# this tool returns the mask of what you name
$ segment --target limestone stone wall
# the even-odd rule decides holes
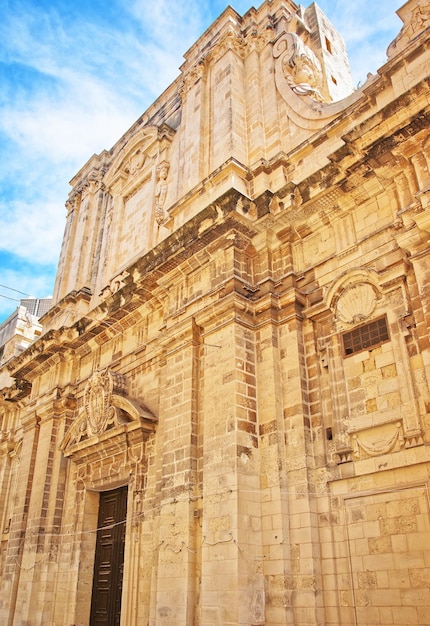
[[[430,612],[429,417],[429,280],[430,194],[428,10],[411,0],[398,12],[405,25],[389,49],[387,63],[360,89],[341,101],[328,101],[330,76],[348,83],[343,44],[319,9],[273,0],[241,17],[229,8],[187,53],[178,79],[109,152],[94,156],[73,179],[54,307],[43,317],[43,335],[6,367],[12,381],[0,394],[0,622],[16,626],[83,626],[90,623],[93,588],[100,494],[127,486],[124,563],[121,569],[121,626],[264,626],[413,626],[427,624]]]

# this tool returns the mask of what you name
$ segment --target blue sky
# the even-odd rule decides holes
[[[184,53],[226,7],[229,1],[213,0],[0,0],[0,322],[16,309],[20,293],[41,298],[51,295],[65,222],[65,202],[70,189],[69,181],[91,155],[110,148],[131,125],[178,75]],[[355,85],[365,81],[368,71],[373,73],[386,61],[385,50],[402,26],[394,11],[403,4],[403,0],[320,0],[318,4],[345,38]],[[230,4],[241,14],[261,3],[250,0],[231,0]]]

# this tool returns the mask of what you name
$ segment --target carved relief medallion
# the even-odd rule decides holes
[[[138,172],[143,166],[145,162],[145,155],[142,150],[138,148],[130,155],[124,167],[124,171],[131,176],[135,176]]]

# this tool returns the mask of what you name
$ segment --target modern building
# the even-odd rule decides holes
[[[17,308],[5,321],[0,324],[0,367],[5,365],[8,360],[18,355],[34,342],[42,333],[42,327],[38,320],[49,310],[52,304],[52,298],[35,298],[30,297],[20,300]],[[11,379],[5,367],[0,370],[0,388],[7,386],[11,383]]]
[[[430,606],[430,392],[430,177],[429,2],[410,0],[397,11],[404,25],[387,51],[387,62],[360,88],[353,91],[343,39],[315,3],[306,8],[290,0],[269,0],[241,16],[228,7],[187,52],[179,76],[112,148],[92,157],[73,178],[53,305],[42,318],[42,335],[3,366],[12,380],[0,393],[0,623],[10,626],[263,626],[411,626],[429,624]]]

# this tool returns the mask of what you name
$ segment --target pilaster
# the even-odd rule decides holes
[[[191,626],[196,623],[196,607],[198,576],[197,567],[200,539],[200,490],[197,477],[199,426],[199,378],[201,353],[200,331],[192,319],[184,323],[173,341],[165,343],[162,370],[160,412],[160,427],[159,436],[163,438],[159,450],[162,462],[159,471],[159,489],[158,552],[155,621],[162,626],[184,624]]]
[[[19,601],[19,596],[28,596],[29,589],[25,582],[25,569],[32,565],[24,559],[25,549],[25,540],[29,532],[29,505],[32,494],[33,477],[37,452],[39,433],[39,419],[33,410],[26,413],[21,419],[23,430],[23,441],[20,462],[20,479],[16,487],[15,500],[10,526],[8,543],[2,571],[2,578],[0,618],[5,624],[11,624],[20,620],[25,613],[25,604]]]
[[[310,404],[311,404],[310,385],[312,374],[312,367],[306,347],[306,323],[301,313],[301,301],[291,294],[284,294],[290,302],[283,303],[283,321],[280,333],[280,349],[284,357],[282,365],[282,400],[284,415],[286,462],[285,471],[288,488],[288,502],[290,511],[288,540],[290,545],[291,568],[289,581],[291,596],[291,607],[294,618],[294,623],[316,625],[324,622],[324,614],[322,594],[321,561],[318,534],[317,503],[317,495],[313,476],[314,464]]]

